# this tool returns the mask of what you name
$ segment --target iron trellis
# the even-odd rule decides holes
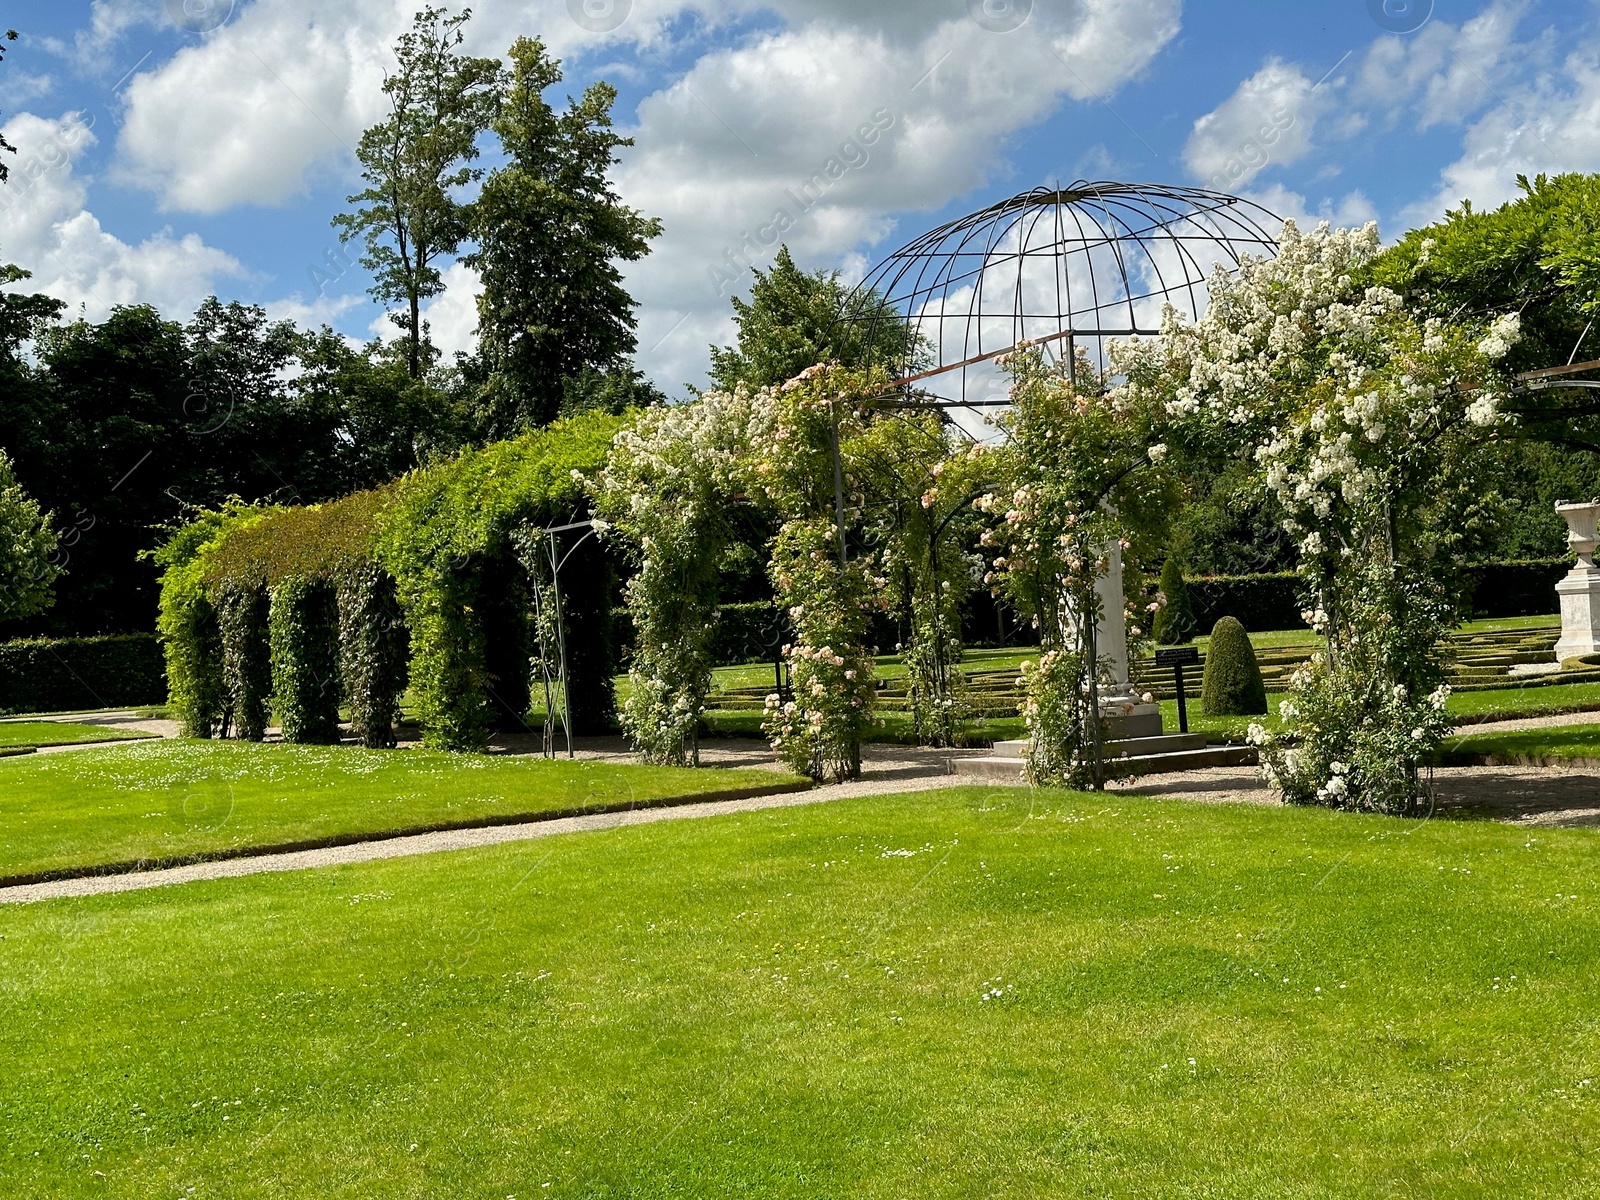
[[[1213,269],[1235,270],[1246,256],[1276,254],[1280,217],[1253,201],[1205,189],[1178,186],[1079,181],[1066,188],[1036,188],[928,232],[892,254],[867,275],[845,306],[842,320],[865,327],[865,344],[881,345],[875,324],[899,321],[911,332],[897,361],[883,363],[910,406],[977,409],[1007,404],[993,360],[1028,342],[1064,359],[1075,375],[1080,350],[1096,368],[1104,367],[1106,339],[1159,334],[1163,309],[1169,303],[1190,320],[1198,319],[1209,301],[1208,280]]]
[[[565,622],[560,581],[561,568],[580,547],[598,534],[593,520],[584,520],[553,527],[531,528],[525,531],[524,558],[532,582],[535,628],[538,647],[537,662],[545,699],[545,719],[543,729],[543,756],[550,759],[556,756],[554,726],[556,711],[556,694],[559,690],[561,723],[569,759],[575,757],[573,737]],[[562,554],[559,535],[580,530],[586,531]],[[548,579],[543,572],[547,566],[549,571]],[[555,668],[554,679],[551,671],[552,661]]]

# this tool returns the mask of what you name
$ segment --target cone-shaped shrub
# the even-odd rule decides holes
[[[1190,641],[1195,633],[1195,623],[1187,585],[1183,577],[1181,567],[1176,558],[1167,557],[1160,575],[1160,590],[1165,598],[1165,606],[1157,612],[1153,625],[1153,635],[1158,644],[1166,646],[1182,645]]]
[[[1234,716],[1267,714],[1268,708],[1263,680],[1253,646],[1242,623],[1232,617],[1222,617],[1214,626],[1206,655],[1201,706],[1206,716]]]

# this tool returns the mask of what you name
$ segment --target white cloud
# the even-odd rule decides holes
[[[665,232],[651,257],[628,268],[629,286],[641,303],[640,359],[667,387],[702,378],[706,343],[730,337],[728,296],[748,287],[747,266],[767,264],[782,242],[804,263],[831,267],[892,235],[894,212],[935,209],[1004,172],[1008,139],[1052,113],[1062,100],[1107,92],[1137,74],[1177,29],[1178,0],[1084,0],[1057,19],[1040,14],[1027,30],[998,36],[964,18],[923,29],[920,37],[897,40],[878,30],[815,24],[760,37],[704,56],[682,80],[640,104],[635,150],[623,159],[618,186],[630,203],[663,219]]]
[[[937,207],[1004,170],[1007,139],[1046,116],[1063,100],[1107,96],[1145,67],[1178,30],[1181,0],[1041,0],[1024,28],[1003,34],[982,29],[957,2],[932,14],[915,0],[862,5],[853,0],[636,0],[626,21],[613,30],[586,31],[571,21],[566,0],[484,8],[474,20],[469,50],[501,54],[515,33],[538,28],[557,54],[606,52],[625,42],[680,58],[693,44],[666,45],[686,27],[704,39],[730,22],[770,29],[703,53],[685,75],[644,100],[619,184],[630,203],[666,221],[666,231],[650,259],[630,269],[630,282],[642,304],[641,358],[672,382],[702,375],[705,341],[726,336],[727,288],[712,281],[712,270],[731,247],[736,266],[769,260],[778,238],[762,238],[780,207],[790,207],[793,226],[780,234],[802,257],[833,264],[892,233],[888,212]],[[414,6],[407,0],[331,5],[311,0],[255,0],[229,24],[130,82],[118,156],[122,178],[154,191],[166,208],[215,213],[245,203],[279,203],[304,193],[320,171],[350,172],[350,147],[380,111],[382,66]],[[469,329],[470,302],[453,309],[436,303],[435,335]],[[846,167],[803,212],[784,195],[833,170]],[[850,141],[882,111],[894,119],[871,148]],[[649,347],[675,327],[653,358]]]
[[[325,324],[333,325],[347,314],[367,303],[366,296],[359,295],[319,296],[309,300],[298,294],[290,297],[267,302],[262,306],[271,320],[290,320],[302,329],[315,329]]]
[[[1525,45],[1514,42],[1517,27],[1529,9],[1528,0],[1498,0],[1459,27],[1440,21],[1431,22],[1411,37],[1384,36],[1373,42],[1350,84],[1350,102],[1386,115],[1391,123],[1413,124],[1422,131],[1437,125],[1462,123],[1495,99],[1496,86],[1523,64],[1549,57],[1552,48],[1547,34]]]
[[[1517,195],[1516,175],[1523,174],[1600,171],[1600,46],[1592,44],[1574,53],[1558,67],[1521,87],[1504,91],[1504,100],[1466,130],[1461,156],[1442,170],[1438,191],[1406,212],[1413,225],[1440,220],[1446,210],[1469,198],[1478,209],[1493,207]]]
[[[1196,121],[1184,151],[1184,160],[1191,173],[1219,190],[1234,191],[1271,162],[1285,167],[1301,159],[1311,147],[1315,124],[1329,97],[1299,67],[1271,58],[1261,69],[1243,82],[1225,102]]]
[[[406,5],[399,0],[330,6],[311,0],[258,0],[230,23],[196,44],[185,47],[157,69],[136,75],[125,88],[126,117],[118,143],[121,179],[155,192],[164,208],[210,213],[247,203],[277,204],[304,192],[313,173],[335,167],[343,173],[360,131],[377,117],[382,103],[383,56],[380,51],[402,26]]]
[[[0,255],[32,271],[34,278],[18,287],[44,292],[83,308],[91,318],[103,317],[114,305],[148,301],[169,315],[191,311],[206,295],[213,293],[218,278],[243,276],[244,270],[234,257],[206,244],[196,234],[175,235],[169,228],[132,245],[105,231],[96,217],[86,209],[87,185],[73,168],[95,138],[83,116],[73,112],[52,120],[25,113],[12,118],[0,132],[19,149],[9,184],[0,195],[5,236]]]

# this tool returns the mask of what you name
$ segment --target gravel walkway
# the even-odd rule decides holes
[[[1491,819],[1519,825],[1554,827],[1600,827],[1600,770],[1581,768],[1500,766],[1436,768],[1433,779],[1437,818]],[[1148,796],[1221,803],[1280,804],[1252,768],[1233,767],[1145,777],[1130,785],[1120,784],[1111,790]]]

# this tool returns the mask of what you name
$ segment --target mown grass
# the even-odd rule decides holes
[[[1453,756],[1484,755],[1508,758],[1526,757],[1555,759],[1600,760],[1600,724],[1585,724],[1503,732],[1466,733],[1447,742],[1443,750],[1446,763]]]
[[[1,1195],[24,1197],[836,1197],[1105,1196],[1150,1198],[1587,1197],[1598,1193],[1600,1042],[1592,996],[1600,961],[1594,834],[1469,823],[1410,823],[1306,811],[969,789],[642,827],[464,852],[0,910]]]
[[[86,744],[147,738],[148,734],[120,730],[94,725],[48,721],[0,721],[0,748]]]
[[[450,755],[415,750],[369,751],[355,748],[168,741],[0,761],[0,878],[91,868],[114,864],[229,853],[257,847],[629,803],[792,782],[792,777],[761,770],[694,771],[597,763]]]

